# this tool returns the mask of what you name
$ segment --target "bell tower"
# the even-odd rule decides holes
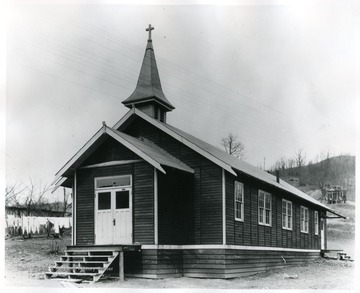
[[[127,99],[122,102],[126,107],[131,108],[135,107],[157,120],[164,123],[166,122],[166,116],[167,112],[171,111],[175,108],[166,98],[162,90],[160,79],[151,38],[151,31],[155,29],[149,23],[149,27],[145,29],[148,33],[148,39],[144,57],[139,76],[135,90]]]

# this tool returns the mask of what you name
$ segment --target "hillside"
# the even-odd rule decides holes
[[[310,163],[301,167],[285,168],[280,169],[280,178],[318,199],[321,197],[321,187],[326,184],[335,185],[339,185],[348,188],[347,199],[351,201],[355,201],[355,156],[345,155],[343,156],[331,157],[316,163]],[[275,171],[270,173],[275,175]]]

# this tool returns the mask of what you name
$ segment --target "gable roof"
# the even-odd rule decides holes
[[[237,177],[236,171],[244,173],[273,186],[288,192],[315,205],[319,206],[337,215],[333,210],[293,186],[282,180],[278,183],[275,176],[268,173],[242,160],[236,158],[228,154],[224,151],[171,125],[162,123],[139,110],[134,108],[127,113],[122,119],[113,126],[113,128],[118,129],[125,128],[128,123],[127,121],[134,119],[134,115],[140,117],[161,130],[205,157]]]
[[[55,179],[53,182],[56,188],[60,186],[66,181],[66,177],[71,176],[76,168],[80,166],[83,161],[87,158],[96,150],[99,145],[104,142],[107,136],[109,136],[115,139],[121,144],[132,151],[160,171],[166,174],[166,172],[162,167],[162,165],[174,168],[185,172],[194,173],[194,170],[159,147],[145,140],[141,140],[111,128],[104,125],[60,170],[55,175]]]
[[[133,104],[142,103],[155,100],[158,103],[166,108],[170,111],[176,108],[167,100],[162,90],[160,79],[155,57],[154,50],[152,44],[152,40],[149,38],[146,49],[138,80],[136,87],[134,91],[127,99],[122,102],[125,106],[131,108]]]

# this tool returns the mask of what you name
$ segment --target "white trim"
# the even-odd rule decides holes
[[[171,111],[175,109],[175,107],[172,108],[168,106],[163,102],[158,99],[150,98],[146,99],[142,99],[137,101],[131,102],[133,101],[130,101],[125,104],[124,104],[127,108],[128,106],[126,105],[134,105],[138,104],[145,103],[149,102],[154,101],[158,102],[159,104],[168,110]]]
[[[319,215],[318,211],[314,211],[314,233],[315,235],[319,235]]]
[[[94,177],[94,190],[103,190],[120,189],[124,189],[130,187],[132,187],[132,176],[131,174],[128,174],[124,175],[120,175],[106,176]],[[121,178],[119,177],[130,177],[130,184],[128,185],[118,186],[106,187],[102,187],[98,188],[97,185],[97,180],[100,179]]]
[[[105,133],[106,132],[106,128],[104,125],[102,128],[98,130],[92,138],[75,154],[59,171],[55,174],[55,178],[53,182],[52,181],[52,185],[57,181],[70,166],[77,161],[84,152],[96,141],[101,137],[101,135]]]
[[[157,246],[158,242],[158,180],[157,171],[155,167],[154,168],[154,242]]]
[[[272,194],[263,190],[258,189],[258,224],[261,225],[265,226],[272,227]],[[263,218],[263,222],[260,222],[260,215],[259,211],[260,207],[259,202],[259,198],[260,192],[264,193],[264,203],[263,210],[264,208]],[[270,211],[269,224],[266,223],[266,196],[269,195],[270,197]]]
[[[275,247],[253,246],[230,245],[142,245],[141,248],[142,250],[151,249],[169,249],[173,250],[186,249],[226,249],[249,250],[253,250],[258,251],[262,250],[267,251],[282,251],[305,252],[320,252],[320,250],[316,249],[301,249],[289,248]]]
[[[226,242],[226,190],[225,186],[226,182],[225,177],[225,171],[226,170],[222,169],[222,213],[223,239],[223,243],[225,246]]]
[[[124,123],[128,120],[128,118],[134,114],[135,112],[135,108],[130,109],[112,128],[116,128],[114,129],[118,130],[118,127]],[[118,126],[116,125],[120,125]]]
[[[169,135],[203,156],[224,169],[235,176],[237,176],[236,172],[232,168],[231,166],[225,163],[209,153],[188,140],[167,127],[166,128],[166,124],[161,123],[158,121],[152,118],[138,109],[134,108],[134,112],[133,113],[142,118],[146,121],[158,128]],[[126,119],[122,119],[115,124],[113,128],[118,129],[124,122],[125,124]]]
[[[235,180],[234,183],[234,220],[238,222],[244,222],[244,184],[242,182]],[[236,200],[236,183],[238,183],[242,185],[242,197],[241,214],[241,218],[238,218],[236,212],[237,211],[236,206],[237,201]]]
[[[92,168],[104,167],[109,166],[121,165],[134,163],[141,162],[141,160],[123,160],[119,161],[111,161],[103,163],[101,163],[85,166],[79,167],[79,169]]]
[[[120,143],[129,149],[152,165],[159,170],[165,174],[166,174],[165,170],[162,168],[160,164],[143,152],[139,149],[137,148],[125,139],[117,134],[116,132],[111,129],[107,127],[106,126],[105,131],[108,135],[112,137]]]
[[[294,230],[293,229],[293,203],[291,201],[284,199],[282,199],[281,217],[282,227],[282,229],[290,231]],[[289,217],[288,212],[288,203],[292,204],[291,205],[291,227],[287,227],[287,223],[288,223],[286,220],[286,225],[284,227],[283,218],[283,204],[285,201],[286,213],[286,219]]]
[[[309,228],[310,218],[309,209],[306,207],[301,205],[300,208],[300,232],[302,233],[309,234]],[[307,210],[307,214],[308,218],[307,216],[308,219],[306,229],[307,227],[307,231],[305,230],[303,230],[302,219],[301,221],[302,213],[302,208],[304,211]],[[306,225],[305,215],[304,213],[304,221]]]
[[[77,172],[75,169],[74,180],[73,198],[73,222],[72,233],[73,237],[72,241],[72,245],[76,245],[76,210],[77,192]]]
[[[65,177],[64,177],[60,178],[60,179],[52,190],[51,193],[52,195],[61,185],[62,184],[68,179]]]

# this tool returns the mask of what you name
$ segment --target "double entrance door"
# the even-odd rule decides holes
[[[100,191],[95,191],[95,244],[132,244],[132,192],[131,187],[127,188],[103,189]]]

